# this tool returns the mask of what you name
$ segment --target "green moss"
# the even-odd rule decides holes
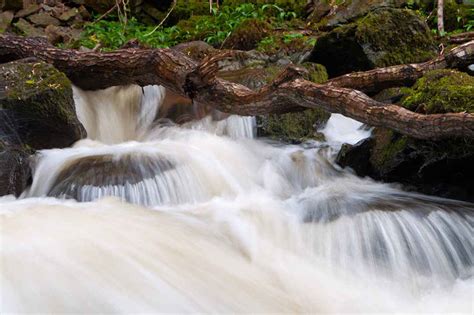
[[[302,66],[308,70],[309,74],[307,78],[305,78],[315,83],[321,84],[327,81],[328,79],[328,75],[326,69],[323,65],[315,63],[306,62],[300,65]]]
[[[390,130],[386,129],[379,129],[381,128],[375,130],[373,135],[376,140],[375,145],[370,158],[373,165],[378,169],[383,170],[389,167],[396,160],[396,156],[403,151],[407,147],[408,139],[407,137],[398,134]]]
[[[330,114],[324,110],[318,109],[308,109],[304,111],[288,113],[279,115],[275,114],[268,115],[260,118],[261,122],[261,135],[280,140],[294,142],[300,142],[311,139],[321,140],[321,134],[317,133],[316,129],[323,124],[329,119]]]
[[[243,21],[231,34],[228,38],[224,40],[224,47],[229,49],[248,50],[255,49],[260,41],[268,35],[272,28],[270,24],[265,21],[260,19],[252,18]]]
[[[287,31],[285,32],[278,32],[264,38],[258,43],[257,48],[258,51],[271,55],[278,53],[282,53],[288,55],[295,53],[311,50],[316,42],[315,38],[293,31]]]
[[[400,9],[386,9],[373,11],[365,17],[356,22],[357,28],[355,35],[359,44],[366,49],[366,53],[371,54],[373,63],[375,67],[381,67],[398,64],[422,62],[434,57],[436,53],[434,44],[434,40],[428,28],[412,10]]]
[[[429,114],[434,113],[465,112],[474,112],[474,77],[464,73],[454,70],[443,70],[430,71],[417,81],[413,87],[404,89],[405,96],[402,100],[402,105],[410,110]]]
[[[36,63],[13,63],[2,65],[0,72],[4,72],[9,88],[6,94],[7,97],[0,103],[0,108],[13,109],[23,112],[28,116],[33,115],[33,116],[54,117],[63,122],[76,122],[77,120],[73,106],[72,97],[72,90],[71,83],[64,73],[60,72],[50,65],[42,62]]]

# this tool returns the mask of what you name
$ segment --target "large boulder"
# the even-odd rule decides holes
[[[14,125],[14,129],[21,142],[35,149],[58,148],[67,147],[85,136],[85,132],[76,115],[72,92],[71,83],[64,74],[60,72],[50,65],[43,62],[33,61],[17,61],[0,65],[0,111],[4,113]]]
[[[399,8],[406,4],[407,0],[358,0],[344,1],[338,5],[336,4],[331,4],[326,0],[312,0],[308,6],[310,13],[308,18],[309,22],[323,28],[333,27],[337,25],[347,23],[359,17],[360,17],[377,8],[384,8],[388,7]]]
[[[434,39],[426,23],[413,11],[404,9],[380,9],[371,12],[364,17],[352,23],[338,27],[320,37],[308,58],[309,61],[322,64],[327,68],[329,76],[333,77],[354,71],[363,71],[375,68],[399,64],[423,62],[436,56],[437,51]]]
[[[348,166],[354,169],[359,176],[368,176],[388,182],[398,182],[403,184],[409,189],[434,195],[474,202],[474,187],[471,182],[474,177],[474,139],[455,138],[437,141],[418,140],[383,128],[375,128],[372,137],[354,146],[346,145],[342,148],[336,161],[343,167]],[[474,112],[474,77],[452,70],[436,70],[428,73],[411,88],[398,90],[401,95],[398,99],[399,104],[417,112],[425,113]]]
[[[85,136],[85,132],[76,115],[72,94],[71,84],[64,74],[48,64],[34,60],[23,60],[0,65],[0,195],[11,194],[19,195],[24,189],[29,181],[31,174],[28,158],[35,150],[66,147]]]

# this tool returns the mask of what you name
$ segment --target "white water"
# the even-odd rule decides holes
[[[474,224],[473,205],[402,192],[397,188],[353,176],[333,165],[334,150],[344,141],[356,142],[370,134],[352,121],[333,115],[324,131],[331,147],[304,149],[300,146],[276,147],[252,138],[254,126],[252,118],[233,117],[216,123],[209,118],[179,127],[153,122],[164,91],[157,87],[138,88],[130,87],[96,92],[75,91],[78,113],[92,140],[82,140],[69,149],[43,151],[37,160],[33,184],[20,201],[10,197],[0,198],[0,312],[264,312],[268,313],[387,312],[472,312],[474,248],[473,240]],[[46,195],[73,198],[84,202],[57,199]]]

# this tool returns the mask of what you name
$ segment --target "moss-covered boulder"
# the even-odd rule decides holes
[[[282,114],[272,114],[258,117],[257,121],[258,125],[258,136],[263,137],[268,137],[277,140],[293,143],[300,143],[309,140],[324,140],[324,135],[316,131],[325,124],[330,117],[329,113],[321,109],[308,109],[300,112],[293,112]]]
[[[300,31],[290,30],[285,32],[276,31],[261,40],[257,46],[257,50],[270,55],[275,55],[280,57],[289,56],[296,62],[300,58],[292,58],[296,55],[302,56],[310,52],[313,48],[316,41],[316,38],[312,36],[306,35]]]
[[[324,140],[324,135],[316,131],[325,124],[329,118],[331,114],[322,109],[306,109],[306,110],[281,114],[274,114],[264,115],[257,117],[258,127],[258,136],[263,137],[268,137],[277,140],[294,143],[298,143],[310,140]],[[304,67],[308,72],[304,75],[305,79],[312,81],[316,83],[324,83],[328,78],[326,70],[322,65],[310,63],[305,63],[299,66]]]
[[[474,175],[474,139],[455,138],[436,141],[419,140],[382,128],[376,128],[371,139],[366,140],[354,146],[345,145],[338,157],[338,163],[342,166],[349,166],[362,176],[368,176],[389,182],[401,182],[409,189],[433,195],[470,201],[474,201],[474,186],[472,182]],[[474,112],[474,77],[452,70],[436,70],[427,73],[424,77],[420,78],[411,89],[398,89],[404,95],[397,101],[412,110],[426,113],[469,112]],[[396,94],[396,89],[390,89]]]
[[[35,150],[66,147],[85,136],[85,132],[76,115],[72,94],[71,84],[65,75],[57,70],[51,65],[33,60],[23,60],[0,65],[0,195],[12,193],[18,195],[24,190],[31,174],[28,158]]]
[[[258,19],[247,19],[242,22],[231,34],[224,42],[224,48],[230,49],[245,50],[251,50],[256,48],[259,42],[269,34],[271,30],[271,25],[265,21]]]
[[[320,37],[308,58],[309,61],[320,63],[326,67],[330,77],[336,76],[354,71],[361,71],[398,64],[413,63],[425,61],[435,57],[437,52],[434,39],[426,23],[413,11],[404,9],[380,9],[371,12],[364,17],[352,23],[338,27]]]
[[[443,69],[441,70],[434,70],[429,72],[419,79],[413,87],[409,88],[403,89],[404,96],[400,102],[403,106],[413,111],[429,114],[434,113],[463,112],[463,111],[474,112],[474,77],[468,74],[454,70]]]
[[[310,11],[308,18],[309,23],[318,28],[324,28],[333,27],[337,25],[347,23],[359,17],[360,17],[377,8],[387,8],[385,7],[400,8],[408,1],[402,0],[351,0],[336,2],[332,2],[328,0],[313,0],[308,7]]]
[[[20,61],[0,65],[0,109],[15,125],[15,131],[22,143],[26,144],[35,149],[56,148],[66,147],[85,136],[85,132],[76,115],[72,94],[71,83],[64,74],[60,72],[50,65],[42,62],[32,61]]]

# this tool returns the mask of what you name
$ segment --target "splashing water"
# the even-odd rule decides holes
[[[334,152],[342,142],[356,142],[370,133],[357,122],[333,115],[324,130],[330,147],[276,146],[254,139],[254,119],[233,116],[221,121],[213,121],[210,117],[179,126],[155,120],[165,92],[160,86],[140,88],[132,86],[92,92],[74,90],[78,114],[90,137],[67,149],[44,150],[36,157],[33,184],[20,199],[0,198],[0,312],[263,312],[267,313],[388,312],[472,312],[474,249],[474,205],[405,192],[393,186],[359,178],[333,164]]]

